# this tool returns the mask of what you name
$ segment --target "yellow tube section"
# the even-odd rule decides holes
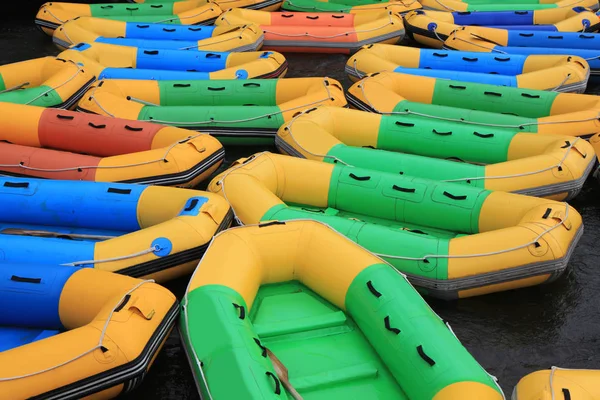
[[[515,387],[512,396],[512,400],[547,400],[560,399],[585,400],[596,400],[600,399],[600,370],[570,369],[565,369],[554,367],[552,369],[537,371],[529,374],[522,378]]]
[[[424,9],[428,9],[453,12],[458,11],[458,12],[475,11],[477,7],[477,4],[470,4],[467,2],[459,0],[420,0],[421,3]],[[596,0],[545,0],[540,2],[540,4],[555,4],[557,8],[569,8],[580,7],[596,9],[598,8],[598,4]]]

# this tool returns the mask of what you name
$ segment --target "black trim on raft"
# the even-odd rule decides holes
[[[288,63],[286,59],[274,72],[273,70],[273,72],[257,76],[251,79],[265,79],[276,78],[283,74],[288,68]],[[264,45],[264,40],[263,43]]]
[[[79,399],[119,385],[124,384],[123,394],[133,389],[141,383],[152,361],[171,331],[175,324],[176,319],[179,313],[179,303],[175,302],[153,334],[148,342],[140,354],[137,358],[125,364],[118,367],[83,379],[63,387],[31,397],[30,400],[62,400]]]
[[[42,30],[42,27],[47,28],[52,30],[56,30],[61,24],[59,24],[41,19],[37,18],[34,21],[35,26],[41,30]]]
[[[210,240],[208,242],[199,246],[152,260],[135,265],[120,270],[114,271],[117,273],[137,278],[159,272],[190,262],[199,260],[203,255],[209,246]],[[230,209],[215,232],[215,235],[220,232],[226,229],[230,226],[233,219],[233,210]]]
[[[350,93],[346,92],[346,98],[349,104],[353,106],[357,109],[370,112],[372,113],[376,113],[380,114],[379,112]]]
[[[415,26],[410,24],[404,19],[406,34],[410,39],[415,40],[413,35],[417,35],[426,37],[430,39],[435,39],[439,40],[438,37],[445,41],[449,36],[439,33],[436,37],[436,34],[432,31]]]
[[[77,91],[69,98],[62,103],[52,107],[52,108],[65,109],[69,109],[79,101],[87,91],[92,84],[97,80],[94,76],[92,79],[91,79]]]

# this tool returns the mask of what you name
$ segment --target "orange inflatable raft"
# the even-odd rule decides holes
[[[257,24],[264,32],[263,49],[268,49],[285,52],[340,53],[349,54],[355,52],[362,46],[374,43],[383,43],[394,44],[403,39],[405,33],[402,16],[398,13],[388,10],[349,14],[286,12],[271,12],[242,9],[230,9],[216,19],[215,25],[234,25]]]

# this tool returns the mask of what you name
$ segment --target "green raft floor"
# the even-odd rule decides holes
[[[306,400],[335,399],[396,399],[403,400],[408,398],[351,317],[300,283],[294,281],[278,284],[264,285],[259,290],[254,302],[250,317],[262,343],[273,352],[288,370],[290,383]]]

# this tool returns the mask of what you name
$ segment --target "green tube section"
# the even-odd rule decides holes
[[[410,400],[431,400],[443,388],[458,382],[479,382],[501,393],[493,380],[477,362],[443,322],[426,304],[420,296],[402,276],[384,264],[377,264],[363,270],[353,281],[346,295],[345,304],[348,312],[399,383]]]
[[[276,106],[277,79],[250,79],[248,80],[212,80],[208,81],[200,80],[179,80],[159,81],[160,105],[167,106],[240,106],[244,105],[251,106]]]
[[[296,11],[305,12],[309,11],[322,12],[334,12],[349,13],[353,7],[376,4],[381,4],[381,1],[373,0],[339,0],[324,2],[326,1],[312,0],[285,0],[282,5],[282,9],[292,11]]]
[[[164,17],[173,16],[173,3],[149,4],[125,4],[91,4],[90,7],[91,13],[93,17],[106,17],[111,19],[115,19],[115,17],[133,17],[133,18],[158,16],[159,17]],[[148,20],[145,22],[154,22],[149,20]]]
[[[64,101],[57,92],[50,87],[46,85],[27,89],[14,90],[9,92],[0,93],[0,102],[5,102],[19,104],[24,104],[45,107],[54,107],[62,104]]]

